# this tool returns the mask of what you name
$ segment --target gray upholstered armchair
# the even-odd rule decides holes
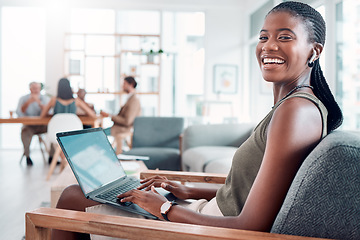
[[[353,133],[342,131],[334,131],[322,140],[304,161],[297,174],[290,188],[286,198],[272,228],[272,232],[286,234],[339,239],[360,239],[360,134]]]
[[[179,170],[181,169],[179,145],[180,137],[184,127],[184,119],[180,117],[137,117],[134,122],[134,129],[132,141],[132,148],[128,151],[122,154],[149,156],[151,160],[147,161],[144,161],[145,165],[150,169],[173,170]]]

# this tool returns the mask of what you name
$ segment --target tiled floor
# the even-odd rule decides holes
[[[18,150],[0,150],[0,224],[1,228],[0,233],[0,239],[21,240],[25,233],[25,212],[39,207],[48,205],[50,201],[50,191],[51,183],[55,180],[59,170],[57,168],[50,181],[46,181],[46,175],[49,167],[47,163],[45,165],[40,150],[32,150],[31,156],[33,160],[34,164],[32,167],[27,167],[25,158],[20,166],[19,162],[22,153],[22,149]]]

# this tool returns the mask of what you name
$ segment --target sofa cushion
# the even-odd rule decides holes
[[[132,141],[132,148],[143,147],[163,147],[179,149],[179,135],[183,132],[184,124],[184,118],[178,117],[137,117],[134,122],[134,129]]]
[[[183,136],[182,151],[184,152],[188,149],[196,147],[205,146],[224,146],[239,147],[251,134],[255,125],[251,123],[242,123],[240,124],[219,124],[197,125],[192,125],[185,129]]]
[[[324,138],[305,160],[299,170],[289,190],[283,205],[273,225],[271,232],[277,233],[325,238],[348,239],[360,239],[360,137],[355,134],[342,131],[335,131]]]
[[[228,174],[230,170],[232,162],[232,157],[228,157],[226,158],[219,158],[206,164],[204,168],[204,172],[209,173],[215,173]]]
[[[234,154],[237,149],[236,147],[226,146],[203,146],[191,148],[182,153],[182,160],[183,166],[185,171],[204,172],[207,164],[208,164],[212,161],[215,161],[219,159],[229,159],[229,161],[221,161],[226,165],[220,169],[226,169],[228,164],[231,163],[232,158]],[[213,172],[217,174],[217,171]]]

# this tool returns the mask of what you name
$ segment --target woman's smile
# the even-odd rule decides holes
[[[279,57],[276,57],[264,56],[263,55],[261,63],[262,61],[261,67],[263,70],[267,70],[278,69],[279,67],[283,67],[285,63],[285,60]]]

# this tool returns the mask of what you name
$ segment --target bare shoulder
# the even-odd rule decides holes
[[[313,123],[321,123],[321,115],[320,111],[313,101],[308,99],[300,97],[296,97],[294,98],[290,98],[285,101],[275,110],[274,114],[274,118],[279,121],[284,121],[297,124],[306,123],[306,125]]]
[[[283,102],[275,111],[272,119],[269,126],[269,134],[280,135],[285,139],[290,141],[303,142],[303,141],[311,143],[317,142],[321,138],[322,130],[322,119],[320,111],[318,108],[311,100],[300,97],[291,98]]]

